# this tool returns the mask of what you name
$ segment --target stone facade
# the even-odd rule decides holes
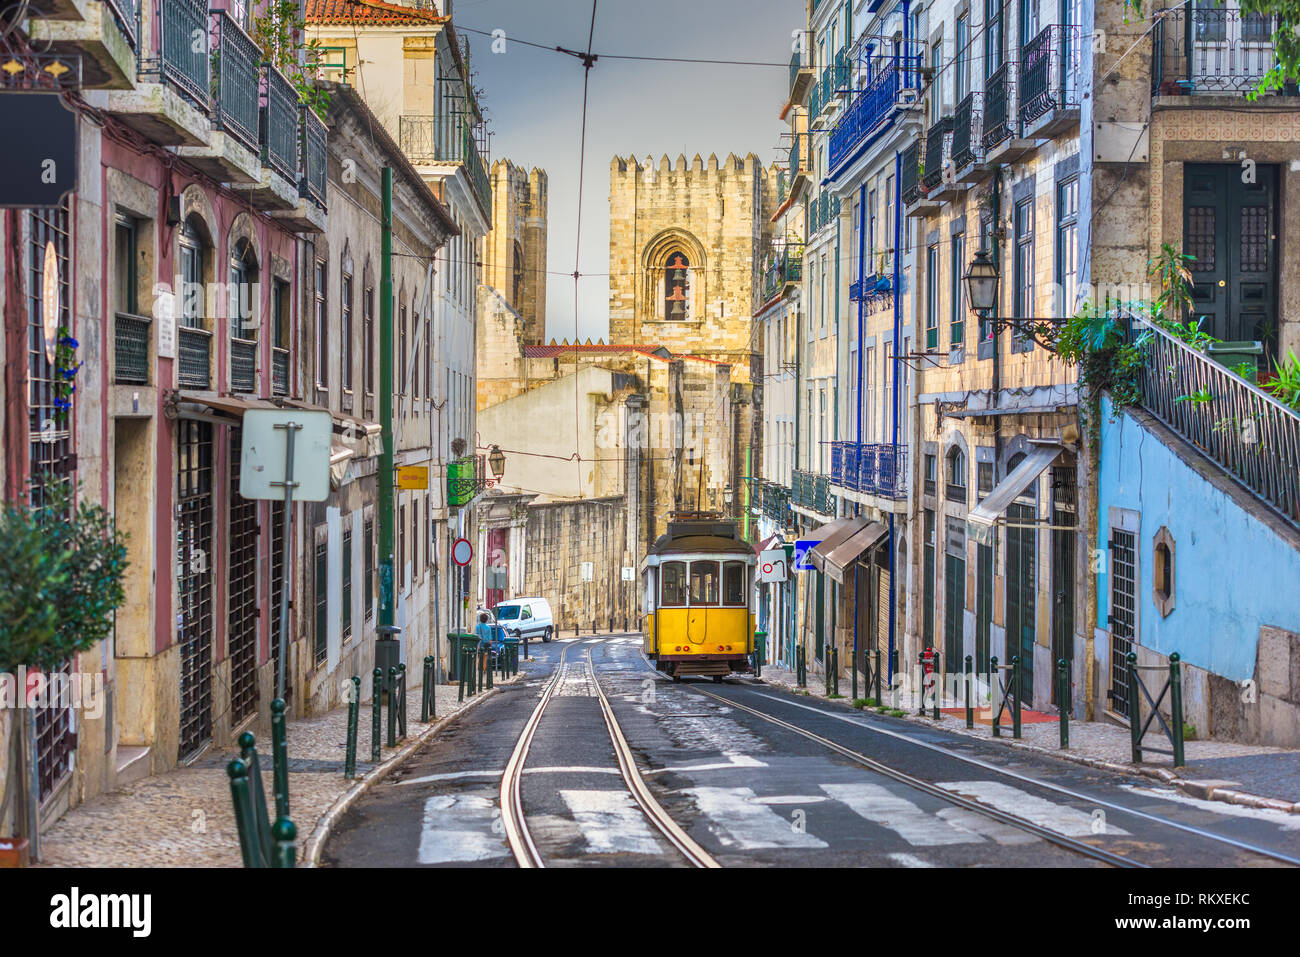
[[[545,339],[546,319],[548,181],[546,172],[540,169],[525,170],[506,159],[493,162],[491,173],[492,203],[492,229],[484,241],[482,283],[496,291],[507,306],[523,318],[522,341],[527,344],[539,344]]]

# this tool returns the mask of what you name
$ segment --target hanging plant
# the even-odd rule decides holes
[[[330,93],[316,85],[315,76],[324,65],[325,51],[318,39],[304,40],[306,22],[300,13],[297,0],[274,0],[252,23],[253,38],[263,52],[263,56],[293,84],[300,99],[322,119],[326,117],[330,103]]]
[[[53,383],[55,416],[58,421],[65,420],[72,407],[72,401],[77,389],[77,375],[84,363],[77,361],[78,342],[66,327],[60,327],[56,346]]]

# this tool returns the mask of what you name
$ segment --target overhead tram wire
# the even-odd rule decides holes
[[[789,64],[765,61],[733,60],[714,58],[701,58],[671,57],[629,54],[592,53],[590,40],[586,53],[569,49],[559,45],[553,45],[519,38],[497,32],[486,31],[463,26],[456,27],[461,32],[474,34],[494,39],[505,39],[507,43],[516,43],[526,46],[585,60],[589,57],[594,61],[599,59],[633,61],[772,68],[788,69]]]

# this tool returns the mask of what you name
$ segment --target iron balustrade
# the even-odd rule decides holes
[[[230,340],[230,368],[231,390],[238,392],[256,392],[256,356],[257,342],[233,337]]]
[[[283,396],[288,395],[289,389],[290,367],[290,357],[289,350],[276,347],[272,349],[272,384],[273,394]]]
[[[983,150],[980,129],[982,118],[983,92],[972,92],[962,99],[954,111],[951,150],[951,158],[955,169],[960,170],[983,159]]]
[[[788,284],[797,283],[801,280],[802,268],[802,249],[795,253],[788,249],[783,249],[765,271],[763,288],[765,301],[772,298]]]
[[[304,104],[300,107],[302,120],[299,129],[299,142],[300,154],[299,163],[300,177],[299,188],[300,196],[311,199],[319,208],[325,209],[327,186],[327,155],[326,126],[313,109]]]
[[[105,0],[105,4],[112,14],[132,50],[138,52],[140,31],[140,0]]]
[[[829,143],[829,166],[832,170],[837,168],[894,115],[898,108],[900,89],[910,85],[920,60],[917,55],[900,54],[877,60],[880,65],[874,76],[864,87],[849,94],[849,104],[831,132]]]
[[[784,529],[793,526],[793,514],[790,509],[791,499],[791,490],[787,487],[771,482],[764,481],[762,485],[762,511],[764,515]]]
[[[152,321],[148,318],[117,312],[115,319],[115,383],[120,384],[148,384],[150,367],[150,345]]]
[[[207,330],[195,328],[181,328],[177,330],[178,340],[178,380],[180,385],[206,389],[211,386],[211,352],[212,334]]]
[[[263,70],[265,97],[261,110],[261,131],[262,157],[264,164],[292,182],[297,178],[300,110],[297,92],[292,82],[271,64],[265,64]]]
[[[1184,95],[1209,94],[1243,95],[1250,92],[1278,61],[1272,38],[1276,21],[1267,14],[1244,14],[1237,4],[1229,0],[1221,7],[1162,12],[1154,27],[1152,42],[1152,91],[1159,95]],[[1295,84],[1288,84],[1281,92],[1292,95],[1296,93]]]
[[[1053,110],[1079,107],[1079,27],[1056,24],[1044,28],[1022,51],[1018,74],[1020,94],[1019,118],[1022,124],[1029,124]]]
[[[941,119],[929,128],[926,139],[925,170],[922,181],[927,193],[942,183],[944,162],[950,148],[953,134],[953,117],[949,116]]]
[[[158,3],[161,32],[161,57],[160,72],[167,81],[173,84],[206,111],[210,103],[209,19],[206,0],[168,0]],[[142,74],[148,74],[148,69],[142,69]]]
[[[982,141],[986,150],[990,150],[1016,134],[1018,127],[1014,108],[1015,96],[1015,76],[1016,64],[1004,63],[987,80],[984,100],[985,104]]]
[[[906,448],[886,443],[860,443],[844,441],[832,444],[832,470],[831,481],[836,485],[850,490],[883,498],[893,499],[906,497]]]
[[[487,174],[480,151],[468,124],[461,119],[432,115],[408,115],[399,118],[399,138],[401,148],[416,166],[446,163],[461,163],[477,199],[487,214],[491,214],[491,192]]]
[[[920,199],[922,195],[922,186],[920,172],[921,155],[919,141],[913,141],[903,151],[900,187],[904,205],[910,205]]]
[[[261,52],[255,43],[226,12],[213,12],[212,21],[217,53],[213,61],[214,73],[212,80],[214,128],[228,132],[254,152],[259,150],[260,105],[259,100],[259,73]]]
[[[1164,424],[1197,447],[1222,468],[1293,523],[1300,527],[1300,415],[1256,386],[1141,317],[1130,318],[1147,360],[1142,372],[1143,406]]]

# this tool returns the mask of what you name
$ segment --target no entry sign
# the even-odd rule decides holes
[[[473,547],[469,540],[465,538],[459,538],[454,542],[451,552],[451,556],[454,563],[459,566],[466,566],[472,561],[473,555]]]

